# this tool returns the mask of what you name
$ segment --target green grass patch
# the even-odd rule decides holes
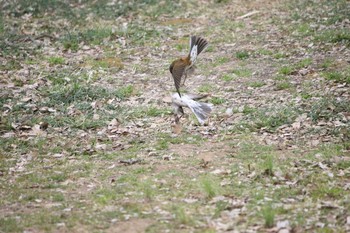
[[[218,97],[214,97],[212,98],[211,98],[210,102],[215,105],[219,105],[224,103],[227,101],[225,99]]]
[[[283,75],[288,75],[292,73],[293,72],[293,68],[290,66],[284,66],[279,69],[279,73]]]
[[[323,60],[323,61],[320,65],[321,68],[326,69],[330,68],[333,64],[335,62],[333,60],[328,58],[328,59]]]
[[[280,52],[276,53],[273,55],[273,58],[278,59],[286,58],[287,57],[286,53]]]
[[[250,82],[248,85],[251,87],[255,88],[259,88],[265,85],[266,85],[266,83],[262,81],[257,81],[253,82]]]
[[[112,30],[111,28],[103,27],[96,27],[98,28],[90,29],[76,33],[72,33],[68,31],[66,35],[64,36],[63,37],[61,41],[65,49],[70,49],[76,52],[79,48],[79,44],[83,42],[84,43],[90,45],[101,45],[105,39],[106,39],[110,38],[113,34]]]
[[[288,89],[292,87],[292,84],[290,82],[286,81],[279,81],[281,82],[277,82],[276,85],[276,90],[283,90]]]
[[[299,113],[294,107],[290,106],[284,106],[282,107],[276,107],[259,109],[249,108],[251,107],[244,108],[243,112],[246,116],[238,123],[237,123],[233,129],[233,131],[256,131],[263,128],[272,132],[276,130],[279,126],[292,123]]]
[[[306,58],[299,61],[293,65],[287,65],[283,66],[279,69],[278,73],[282,75],[290,75],[294,73],[303,68],[305,68],[311,65],[312,63],[312,59],[310,58]]]
[[[350,69],[347,70],[343,72],[337,71],[333,71],[323,73],[323,76],[328,80],[333,80],[340,83],[345,83],[350,84]]]
[[[221,57],[217,59],[213,64],[213,66],[217,66],[222,65],[230,61],[231,60],[227,57]]]
[[[272,228],[274,226],[275,220],[275,211],[272,207],[271,205],[266,205],[268,206],[264,206],[261,211],[261,214],[264,220],[264,224],[266,228]]]
[[[200,178],[200,187],[205,197],[205,198],[210,199],[218,195],[222,192],[221,188],[218,183],[217,180],[217,179],[210,175],[207,175]]]
[[[330,97],[322,97],[310,103],[308,114],[312,121],[317,122],[315,121],[333,119],[337,117],[341,117],[337,115],[342,112],[349,112],[350,110],[350,101],[346,99],[337,99]]]
[[[271,155],[267,155],[262,165],[263,171],[264,174],[269,176],[273,176],[274,164],[273,156]]]
[[[261,55],[265,55],[269,56],[273,55],[273,51],[268,49],[262,48],[261,48],[257,50],[256,53],[257,54]]]
[[[5,217],[0,219],[0,229],[4,232],[19,232],[23,230],[23,227],[19,224],[17,219],[14,217]]]
[[[231,74],[226,74],[222,76],[221,79],[226,82],[228,82],[233,80],[236,78]]]
[[[75,102],[92,101],[100,99],[118,98],[123,99],[129,97],[134,92],[133,86],[129,85],[122,87],[118,89],[109,89],[99,86],[92,87],[88,86],[76,82],[71,85],[65,86],[55,86],[51,89],[43,90],[43,92],[46,97],[46,101],[47,106],[54,107],[61,104],[70,104]]]
[[[170,143],[171,144],[180,144],[184,143],[189,144],[199,144],[204,141],[206,140],[199,135],[197,135],[185,134],[180,137],[165,133],[160,133],[155,137],[157,138],[156,142],[156,149],[159,150],[164,150],[168,149]]]
[[[154,106],[145,107],[141,106],[137,106],[139,107],[129,108],[125,109],[124,114],[122,117],[125,119],[135,119],[147,117],[164,117],[165,115],[169,115],[173,112],[168,108],[160,109]]]
[[[242,60],[248,59],[250,55],[249,55],[248,51],[237,51],[235,54],[236,58]]]
[[[318,182],[313,184],[316,185],[312,191],[310,196],[315,199],[315,200],[328,198],[336,200],[342,197],[346,192],[343,188],[339,187],[330,187],[330,184],[326,184]]]
[[[252,75],[252,71],[246,68],[240,68],[236,69],[230,70],[232,71],[230,72],[238,76],[239,77],[250,77]]]
[[[51,65],[61,65],[65,63],[65,59],[62,57],[50,57],[49,56],[48,61]]]
[[[341,43],[346,44],[349,48],[350,44],[350,35],[349,31],[345,30],[339,30],[335,29],[337,30],[325,30],[319,33],[315,34],[315,40],[317,41],[324,42],[337,43]]]
[[[193,225],[194,221],[191,216],[192,215],[187,214],[184,207],[180,206],[174,206],[173,211],[175,219],[175,222],[178,224],[189,225]]]
[[[101,205],[106,205],[111,204],[111,202],[115,201],[117,197],[117,191],[111,188],[100,188],[100,189],[95,191],[93,195],[94,195],[94,199],[96,202],[97,203]]]
[[[214,89],[213,85],[207,84],[202,84],[200,87],[199,85],[198,92],[203,93],[209,93],[213,91]]]

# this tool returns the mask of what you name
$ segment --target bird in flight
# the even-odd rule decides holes
[[[172,104],[174,111],[175,119],[175,123],[178,124],[180,119],[184,114],[184,112],[183,107],[187,107],[190,108],[197,118],[200,124],[203,125],[208,117],[212,110],[212,104],[204,103],[195,101],[206,97],[209,95],[202,95],[186,94],[181,97],[180,97],[178,93],[174,93],[172,96]]]
[[[172,62],[169,68],[170,72],[171,73],[174,80],[175,87],[180,97],[181,97],[180,90],[181,81],[184,76],[184,79],[182,85],[184,85],[186,79],[189,74],[193,72],[194,68],[194,64],[196,60],[198,55],[207,48],[208,44],[208,43],[204,38],[195,36],[191,36],[190,39],[190,50],[189,54],[185,57],[180,58]]]

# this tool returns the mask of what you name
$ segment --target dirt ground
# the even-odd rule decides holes
[[[132,1],[94,1],[37,0],[0,3],[0,162],[0,232],[293,232],[350,232],[350,227],[350,142],[350,40],[349,1],[265,1]],[[210,94],[204,101],[213,104],[213,111],[205,125],[200,125],[189,109],[185,109],[185,117],[181,118],[180,125],[175,125],[170,96],[176,90],[168,67],[173,60],[187,54],[190,34],[208,39],[209,46],[197,59],[197,68],[181,89],[183,93]]]

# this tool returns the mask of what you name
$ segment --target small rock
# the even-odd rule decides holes
[[[233,114],[233,108],[227,108],[225,112],[226,116],[232,116]]]
[[[60,158],[64,156],[63,154],[57,153],[51,156],[54,158]]]
[[[148,156],[157,156],[158,155],[157,152],[153,151],[152,151],[148,153]]]
[[[289,221],[287,220],[283,220],[285,221],[278,221],[276,225],[277,225],[278,228],[285,228],[289,227]]]
[[[56,226],[59,227],[64,227],[65,225],[65,223],[57,223]]]

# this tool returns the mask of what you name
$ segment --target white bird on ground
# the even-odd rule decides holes
[[[203,125],[208,117],[212,110],[212,104],[205,103],[195,101],[206,97],[209,95],[207,95],[185,94],[180,97],[178,93],[174,93],[172,96],[172,104],[174,112],[175,118],[175,123],[178,124],[180,119],[184,114],[184,112],[183,107],[187,107],[190,108],[197,118],[200,124]]]

